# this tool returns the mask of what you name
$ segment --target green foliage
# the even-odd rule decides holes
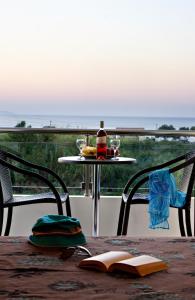
[[[175,130],[174,126],[172,125],[163,124],[163,125],[158,128],[158,130]]]
[[[9,152],[14,152],[29,161],[48,167],[57,173],[62,178],[72,194],[84,193],[80,188],[83,177],[84,167],[79,165],[72,165],[58,164],[57,159],[62,156],[78,155],[78,150],[76,147],[76,140],[77,136],[46,134],[38,134],[34,135],[30,134],[16,134],[12,133],[7,135],[4,141],[0,141],[1,147],[5,147],[11,151]],[[152,138],[149,138],[140,140],[134,137],[121,137],[120,155],[123,156],[132,157],[137,159],[137,164],[113,166],[111,165],[102,166],[101,183],[102,190],[106,195],[105,188],[108,194],[120,195],[127,181],[130,177],[141,169],[161,163],[180,155],[194,148],[194,143],[189,143],[187,144],[181,141],[167,140],[156,141]],[[31,185],[40,186],[37,182],[33,183],[31,179],[25,179],[21,176],[17,175],[15,178],[15,185]],[[90,145],[95,145],[95,138],[90,136]]]
[[[17,123],[15,127],[20,127],[25,128],[26,126],[26,121],[22,121],[18,123]],[[32,126],[30,125],[27,127],[29,128]]]
[[[159,130],[175,130],[174,126],[172,125],[170,125],[164,124],[157,129]],[[172,136],[168,135],[164,135],[162,136],[165,140],[170,137]],[[175,136],[171,137],[175,140],[177,140],[177,137],[173,137]]]
[[[38,141],[37,134],[22,133],[18,132],[16,133],[9,133],[7,136],[7,141],[16,142],[21,142],[25,143],[32,142],[36,142]],[[29,128],[32,126],[30,125],[26,126],[26,121],[22,121],[18,123],[17,123],[15,127],[18,128]]]
[[[189,127],[180,127],[179,130],[189,130]]]

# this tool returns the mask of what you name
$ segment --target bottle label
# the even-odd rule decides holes
[[[96,140],[96,144],[106,144],[106,136],[101,136],[103,137],[97,137]]]

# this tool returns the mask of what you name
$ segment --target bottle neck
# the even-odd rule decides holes
[[[103,129],[104,127],[104,121],[100,121],[100,128]]]

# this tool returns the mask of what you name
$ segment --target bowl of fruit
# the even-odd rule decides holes
[[[97,153],[96,148],[97,147],[87,146],[83,148],[82,151],[82,156],[86,158],[96,158],[96,151]]]

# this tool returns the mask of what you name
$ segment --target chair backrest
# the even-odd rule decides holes
[[[177,186],[180,191],[187,193],[187,200],[187,201],[191,201],[188,198],[189,196],[191,199],[191,196],[195,179],[195,151],[189,152],[191,153],[186,154],[186,157],[184,165],[187,164],[183,168],[175,172],[179,174],[177,174]],[[189,164],[187,163],[191,161],[191,163]]]
[[[180,172],[180,176],[178,178],[178,186],[179,190],[184,191],[182,192],[187,192],[187,191],[189,184],[191,176],[193,175],[192,172],[194,164],[191,164],[187,166],[182,169],[182,172]],[[193,157],[195,157],[195,152],[192,152],[186,155],[186,161],[187,161]]]
[[[3,203],[5,203],[12,200],[13,198],[13,194],[12,183],[11,178],[10,171],[7,167],[2,165],[0,161],[0,179],[3,196]],[[6,154],[0,150],[0,159],[1,159],[5,161],[7,160]]]

